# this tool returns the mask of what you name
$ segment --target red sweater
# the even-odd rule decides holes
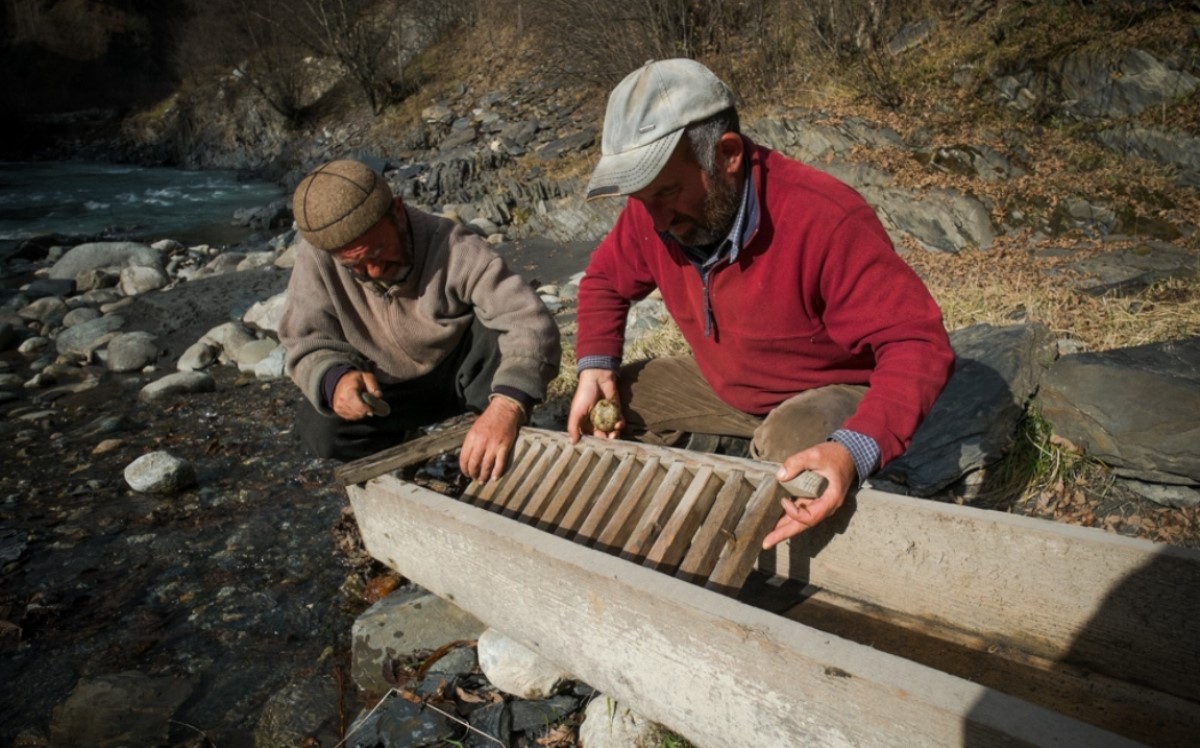
[[[798,392],[834,383],[870,385],[866,397],[843,427],[873,437],[881,450],[880,467],[901,454],[953,371],[954,358],[938,307],[920,279],[896,252],[873,210],[854,190],[825,173],[746,141],[747,155],[761,213],[758,226],[733,263],[722,262],[710,273],[709,292],[714,324],[711,335],[705,336],[704,281],[673,238],[665,243],[655,231],[650,216],[640,203],[629,199],[612,230],[593,253],[579,290],[576,356],[622,356],[625,321],[630,304],[659,287],[666,306],[692,350],[700,370],[721,399],[741,411],[761,416]]]

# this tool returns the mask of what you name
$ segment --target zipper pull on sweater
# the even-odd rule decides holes
[[[703,309],[705,321],[705,337],[712,337],[713,329],[715,325],[715,320],[712,309],[710,288],[709,281],[711,275],[710,271],[702,275],[703,303]]]

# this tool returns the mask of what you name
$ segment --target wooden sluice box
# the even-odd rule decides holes
[[[505,477],[486,484],[442,481],[430,465],[454,463],[467,423],[340,467],[366,547],[376,559],[544,656],[588,684],[704,748],[784,746],[1200,745],[1200,553],[1069,525],[861,489],[832,519],[770,552],[760,553],[761,538],[776,522],[782,490],[773,480],[775,464],[589,437],[572,446],[564,433],[524,428]]]

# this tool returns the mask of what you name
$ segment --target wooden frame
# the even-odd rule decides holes
[[[573,673],[580,679],[701,746],[850,745],[1129,745],[1131,737],[1153,744],[1178,742],[1200,730],[1198,678],[1200,554],[1071,526],[863,490],[836,518],[758,561],[783,584],[807,585],[801,609],[818,601],[872,618],[1031,663],[1068,691],[1067,706],[1048,708],[912,660],[771,613],[613,554],[581,545],[518,518],[443,496],[386,472],[347,488],[368,550],[378,559]],[[554,489],[533,488],[527,506]],[[539,464],[548,472],[560,464],[551,456]],[[364,476],[352,463],[340,475]],[[1101,717],[1084,702],[1099,699]]]

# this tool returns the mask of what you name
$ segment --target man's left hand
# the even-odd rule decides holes
[[[520,427],[525,418],[523,410],[517,403],[502,397],[493,397],[488,406],[476,420],[464,440],[460,455],[460,469],[469,479],[482,481],[498,479],[508,467],[508,461]]]
[[[806,449],[787,458],[775,477],[782,482],[792,479],[805,470],[817,473],[826,478],[828,482],[826,489],[820,496],[812,499],[800,498],[782,498],[783,514],[773,531],[766,536],[762,548],[767,549],[816,525],[836,512],[843,504],[847,493],[855,483],[857,472],[849,450],[838,442],[828,441]]]

